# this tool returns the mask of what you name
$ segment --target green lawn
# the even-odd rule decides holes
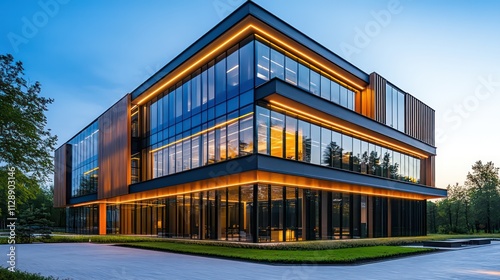
[[[9,271],[5,268],[0,268],[0,280],[54,280],[57,278],[51,277],[45,277],[38,274],[23,272],[18,271],[14,272]]]
[[[246,248],[217,247],[208,245],[175,243],[169,242],[138,242],[134,243],[120,244],[122,246],[163,251],[218,257],[261,262],[272,263],[301,264],[347,264],[364,261],[407,255],[430,252],[434,251],[433,249],[413,248],[394,246],[380,246],[349,248],[320,250],[273,250]]]

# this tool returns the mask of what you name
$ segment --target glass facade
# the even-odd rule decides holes
[[[386,86],[386,124],[402,132],[405,132],[405,94],[394,87],[387,83]]]
[[[317,69],[303,61],[284,53],[273,47],[259,41],[255,41],[255,53],[256,57],[255,66],[256,71],[255,86],[258,86],[273,78],[278,78],[309,92],[342,106],[351,110],[355,110],[355,99],[356,91],[331,78],[325,73]]]
[[[253,90],[254,84],[253,61],[254,45],[252,41],[242,43],[225,52],[187,77],[177,85],[148,103],[145,109],[149,110],[145,125],[148,129],[146,140],[150,157],[146,179],[156,178],[235,158],[253,153]]]
[[[66,230],[67,232],[79,234],[98,234],[99,232],[98,228],[99,222],[99,213],[97,205],[88,205],[90,206],[74,207],[70,207],[66,213],[67,217]]]
[[[76,197],[96,193],[97,189],[99,169],[98,164],[98,143],[99,134],[98,123],[97,120],[73,138],[68,143],[71,147],[71,197]]]
[[[420,184],[421,163],[420,159],[351,135],[292,112],[270,109],[264,101],[254,102],[254,88],[276,77],[313,94],[351,110],[355,110],[356,91],[322,71],[272,45],[249,37],[193,71],[176,84],[143,105],[134,107],[131,113],[131,184],[182,172],[256,153],[384,178]],[[425,200],[409,200],[333,191],[256,183],[175,195],[167,197],[106,206],[106,232],[110,234],[143,234],[169,238],[204,239],[251,242],[271,242],[418,235],[425,234]],[[71,140],[72,152],[71,197],[97,193],[98,169],[98,124],[95,122]],[[98,204],[70,209],[68,216],[68,232],[98,234]],[[386,124],[404,132],[404,93],[387,84]]]
[[[425,201],[419,201],[326,191],[274,185],[259,184],[232,187],[173,196],[161,199],[148,200],[127,204],[107,206],[107,233],[154,235],[159,237],[189,239],[208,239],[247,242],[270,242],[358,238],[387,236],[390,228],[393,236],[424,235],[425,213]],[[372,223],[368,218],[370,212],[373,217]]]
[[[364,140],[349,136],[323,126],[306,121],[297,116],[274,111],[257,105],[256,110],[256,117],[258,141],[258,153],[335,168],[397,180],[415,183],[420,183],[420,159]]]

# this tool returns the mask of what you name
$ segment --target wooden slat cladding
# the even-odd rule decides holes
[[[67,162],[67,151],[69,145],[65,144],[56,150],[55,149],[54,165],[55,169],[54,174],[54,199],[53,201],[54,207],[65,207],[67,203],[67,176],[68,168],[71,169]]]
[[[98,191],[98,199],[108,198],[128,193],[128,186],[130,182],[130,95],[127,95],[115,104],[98,119],[99,131],[99,151],[98,162],[99,168]]]
[[[426,105],[422,102],[414,97],[406,93],[405,104],[405,133],[430,145],[435,145],[435,113],[433,109]]]
[[[381,123],[386,123],[386,85],[387,81],[381,76],[374,72],[370,74],[370,87],[374,95],[375,111],[373,115],[375,120]]]

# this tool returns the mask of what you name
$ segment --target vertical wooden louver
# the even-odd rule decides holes
[[[435,146],[435,113],[433,109],[429,107],[419,100],[412,96],[406,93],[405,104],[405,133],[430,145]]]
[[[370,87],[373,91],[375,107],[374,119],[377,121],[386,124],[386,85],[387,81],[381,76],[374,72],[370,74]]]
[[[130,143],[131,139],[130,134],[130,95],[127,95],[115,104],[98,119],[99,131],[99,149],[98,162],[99,168],[98,191],[98,199],[108,198],[128,193],[128,186],[130,183]]]
[[[68,183],[68,171],[70,171],[71,167],[68,163],[67,152],[69,145],[65,144],[56,150],[55,149],[54,165],[55,169],[54,174],[54,198],[53,202],[55,207],[65,207],[67,203],[67,193]]]

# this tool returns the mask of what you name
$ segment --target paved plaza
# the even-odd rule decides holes
[[[25,244],[17,245],[17,269],[55,276],[61,279],[120,279],[124,280],[141,279],[305,279],[452,279],[500,279],[500,242],[492,242],[492,245],[479,246],[458,250],[449,250],[438,253],[407,257],[358,265],[339,266],[335,265],[278,266],[169,253],[121,247],[110,245],[84,243],[72,244]],[[6,266],[8,245],[0,245],[4,260],[1,265]]]

